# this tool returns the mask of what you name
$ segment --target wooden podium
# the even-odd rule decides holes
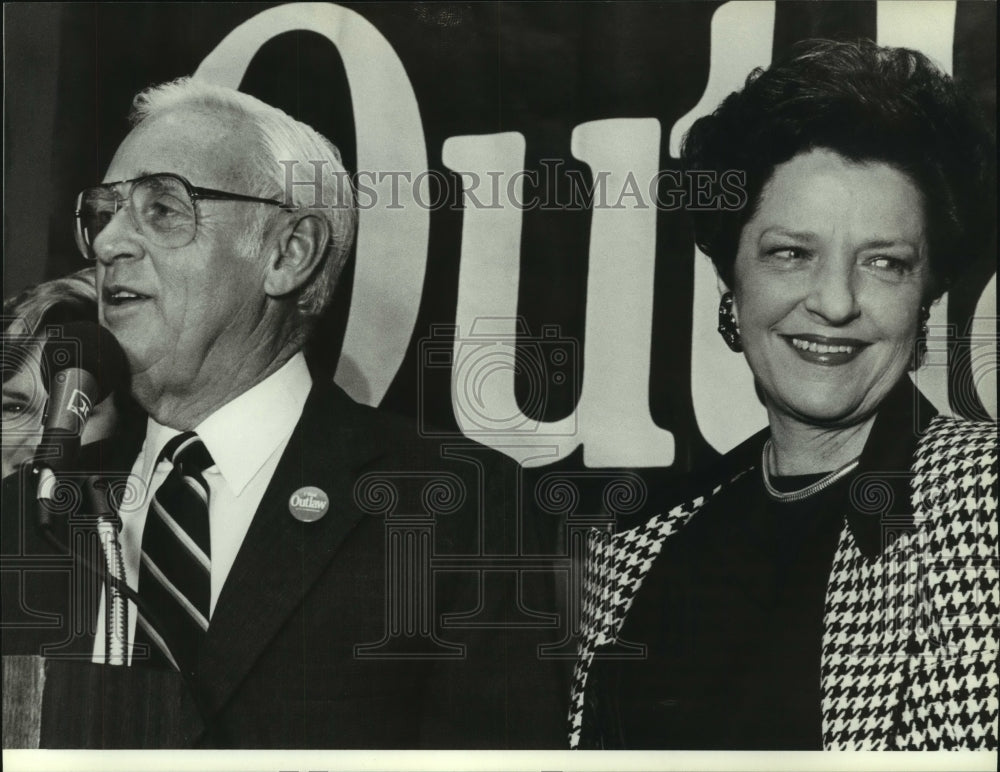
[[[182,748],[195,746],[203,732],[203,725],[194,702],[179,673],[139,667],[113,667],[75,660],[3,655],[3,748],[103,749]]]

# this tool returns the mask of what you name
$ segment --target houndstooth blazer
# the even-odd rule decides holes
[[[877,560],[865,558],[845,523],[839,540],[826,592],[821,670],[823,747],[830,750],[996,749],[998,745],[998,620],[1000,616],[997,505],[997,442],[996,425],[935,416],[918,443],[910,491],[914,517],[908,528],[883,532],[887,545]],[[635,597],[667,538],[679,530],[714,495],[750,470],[743,469],[713,490],[648,520],[644,525],[617,533],[591,531],[584,577],[580,654],[574,673],[569,720],[570,748],[580,748],[582,734],[593,719],[588,708],[587,679],[597,648],[614,644]],[[877,489],[859,495],[879,495]]]

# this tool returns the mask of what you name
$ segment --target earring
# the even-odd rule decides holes
[[[921,306],[919,313],[919,325],[918,332],[915,344],[915,365],[914,370],[918,369],[922,366],[927,350],[928,322],[930,314],[930,310],[928,306]]]
[[[743,349],[740,337],[740,329],[732,310],[734,301],[734,297],[732,291],[726,291],[721,298],[718,313],[719,320],[718,331],[730,349],[734,352],[740,353]]]

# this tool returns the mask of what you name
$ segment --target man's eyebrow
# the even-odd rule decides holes
[[[120,180],[109,181],[100,183],[105,186],[119,184],[126,181],[133,180],[143,177],[149,176],[154,173],[144,169],[140,169],[135,176]]]
[[[17,390],[9,390],[5,388],[2,395],[4,400],[12,399],[24,402],[30,402],[32,396],[27,393]]]

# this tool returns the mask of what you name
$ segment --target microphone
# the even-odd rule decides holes
[[[39,474],[38,499],[42,504],[43,520],[49,519],[45,503],[54,500],[55,474],[69,470],[75,466],[80,449],[82,430],[94,407],[102,401],[124,380],[127,366],[125,355],[117,341],[110,332],[94,323],[81,321],[65,324],[62,336],[47,339],[42,354],[43,371],[48,377],[48,407],[42,437],[34,458],[34,470]]]

